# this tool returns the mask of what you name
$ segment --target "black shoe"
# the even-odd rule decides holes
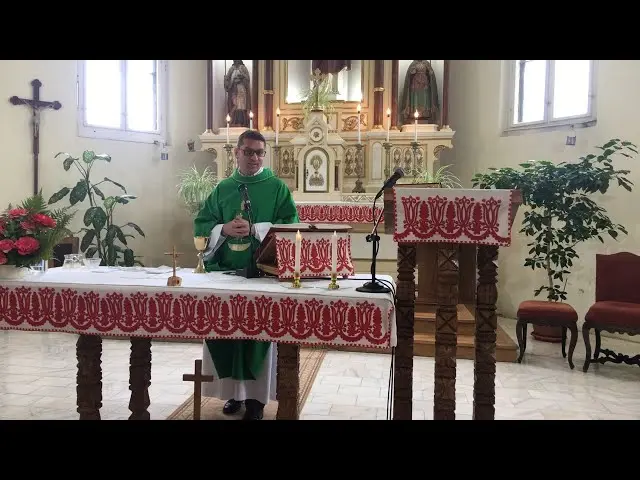
[[[242,405],[243,401],[237,401],[233,399],[229,399],[225,404],[223,408],[223,413],[226,415],[231,415],[237,413],[240,409]]]
[[[264,404],[256,400],[248,399],[245,402],[246,410],[242,420],[262,420],[264,415],[263,410],[264,412]]]

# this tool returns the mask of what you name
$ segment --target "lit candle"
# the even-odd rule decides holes
[[[388,107],[386,112],[387,114],[387,135],[386,142],[389,143],[390,137],[390,126],[391,122],[390,118],[391,114],[391,109],[389,108]]]
[[[229,132],[230,117],[227,113],[226,120],[227,125],[226,132],[226,143],[228,144],[230,143]]]
[[[338,251],[337,234],[335,230],[332,236],[332,265],[331,274],[337,274],[337,261]]]
[[[276,123],[275,142],[276,147],[278,144],[279,135],[280,115],[280,110],[278,107],[276,110]]]
[[[419,114],[417,110],[416,110],[414,114],[415,122],[415,131],[414,140],[417,144],[418,139],[417,135],[418,119]]]
[[[362,105],[358,104],[357,110],[357,114],[358,134],[358,144],[362,143],[361,142],[361,124],[360,120],[361,112],[361,106]]]
[[[295,263],[294,272],[299,275],[300,273],[301,251],[301,239],[302,241],[301,235],[299,230],[298,230],[296,235],[295,250]]]
[[[251,129],[253,128],[252,124],[253,126],[253,113],[251,110],[249,113],[250,123],[249,128]]]

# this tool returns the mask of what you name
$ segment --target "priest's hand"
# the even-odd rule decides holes
[[[243,219],[237,219],[237,218],[223,225],[222,231],[224,235],[237,238],[240,238],[248,236],[250,232],[249,222]]]

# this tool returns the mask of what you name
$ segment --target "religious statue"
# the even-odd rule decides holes
[[[405,79],[402,99],[399,111],[403,124],[411,124],[415,122],[414,112],[418,110],[418,123],[435,124],[439,123],[439,112],[438,89],[435,74],[429,60],[414,60],[408,67]]]
[[[230,117],[230,127],[249,127],[249,113],[251,109],[251,100],[250,77],[249,72],[242,60],[233,60],[233,64],[225,75],[224,80],[224,87],[228,95],[227,103],[228,113]]]

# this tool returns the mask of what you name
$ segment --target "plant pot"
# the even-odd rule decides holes
[[[551,343],[561,343],[562,339],[562,327],[557,327],[534,325],[531,334],[533,338],[539,341]]]
[[[30,271],[28,267],[17,267],[13,265],[0,265],[0,280],[15,280],[24,278]]]

